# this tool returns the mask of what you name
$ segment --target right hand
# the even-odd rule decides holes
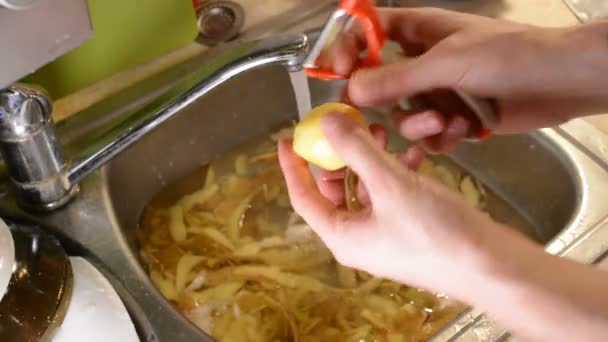
[[[563,123],[575,115],[596,114],[608,109],[608,48],[606,44],[606,23],[584,25],[571,28],[542,28],[500,20],[437,9],[378,9],[379,16],[390,39],[399,43],[405,55],[415,58],[371,69],[364,69],[354,72],[349,83],[349,96],[353,103],[360,106],[394,102],[404,97],[411,97],[440,89],[459,89],[477,97],[495,99],[500,121],[496,133],[517,133]],[[401,133],[410,140],[424,140],[431,150],[442,151],[452,147],[467,135],[470,123],[461,116],[448,116],[435,110],[429,110],[421,113],[405,113],[396,111],[393,116]],[[339,74],[350,74],[357,58],[365,46],[364,36],[357,28],[347,35],[333,55],[333,66]]]

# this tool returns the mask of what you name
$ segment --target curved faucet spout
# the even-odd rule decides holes
[[[308,52],[308,41],[306,35],[288,35],[274,37],[258,41],[237,44],[216,53],[203,65],[199,69],[165,93],[144,107],[133,112],[127,118],[121,117],[120,123],[108,129],[104,134],[97,136],[94,144],[82,150],[80,155],[75,156],[69,169],[68,178],[71,183],[77,183],[93,171],[97,169],[140,138],[174,116],[183,109],[228,80],[250,70],[271,64],[282,64],[289,68],[300,68]]]
[[[23,206],[32,209],[52,210],[66,203],[69,198],[76,193],[78,183],[142,137],[173,117],[182,110],[231,78],[253,69],[272,64],[283,64],[291,71],[300,68],[308,53],[308,41],[306,35],[283,35],[256,41],[231,44],[211,52],[205,58],[205,62],[196,65],[195,70],[168,87],[164,85],[135,109],[125,112],[118,116],[110,116],[105,112],[97,112],[92,116],[83,112],[67,120],[77,127],[86,121],[100,121],[104,124],[80,139],[66,145],[68,158],[63,159],[59,143],[55,137],[55,130],[50,115],[50,105],[44,107],[43,95],[22,86],[16,86],[0,91],[0,148]],[[66,123],[59,133],[64,133],[63,129],[72,124]],[[35,122],[22,122],[26,119],[39,120]]]

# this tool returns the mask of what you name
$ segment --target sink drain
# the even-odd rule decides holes
[[[214,45],[234,39],[238,35],[244,24],[244,9],[237,3],[230,1],[207,1],[201,5],[197,11],[198,19],[199,34],[198,41],[206,45]]]

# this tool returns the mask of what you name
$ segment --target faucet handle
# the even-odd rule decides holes
[[[55,129],[51,114],[53,109],[50,100],[43,91],[23,84],[17,84],[0,91],[0,151],[10,175],[13,184],[16,188],[20,202],[24,206],[35,209],[53,209],[65,203],[75,192],[77,187],[72,185],[67,176],[67,164],[64,159],[59,142],[56,137]]]
[[[35,88],[17,84],[0,91],[0,139],[5,140],[14,140],[25,139],[41,129],[51,121],[52,104],[44,92]]]

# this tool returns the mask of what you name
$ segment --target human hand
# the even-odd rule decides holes
[[[346,169],[344,168],[335,171],[319,170],[316,180],[320,193],[338,207],[345,207],[345,197],[346,193],[345,184]],[[395,155],[398,161],[405,167],[413,170],[417,170],[421,164],[426,154],[423,148],[416,145],[410,147],[404,152],[399,153]],[[377,124],[370,124],[369,129],[370,133],[379,148],[386,150],[388,143],[388,133],[384,126]],[[356,192],[359,203],[365,206],[369,206],[370,202],[369,194],[365,186],[362,182],[358,182]]]
[[[432,179],[420,176],[403,166],[403,161],[410,165],[419,162],[420,157],[396,158],[383,150],[385,141],[380,130],[372,129],[373,136],[343,114],[333,114],[323,119],[322,126],[331,145],[346,164],[358,174],[367,191],[364,210],[356,212],[349,212],[341,208],[342,199],[331,195],[341,191],[339,184],[327,185],[321,193],[309,171],[307,162],[300,158],[292,151],[292,140],[282,140],[279,145],[280,161],[293,207],[321,238],[341,264],[370,272],[374,275],[406,283],[433,291],[451,294],[458,298],[468,298],[463,291],[468,287],[468,283],[482,274],[486,260],[493,252],[493,240],[503,230],[488,217],[467,204],[460,197]]]
[[[355,105],[370,105],[382,103],[394,103],[401,98],[427,94],[427,101],[433,109],[418,113],[393,112],[393,117],[401,134],[411,140],[423,139],[431,150],[442,151],[454,146],[469,133],[471,122],[456,113],[449,113],[450,105],[441,104],[440,96],[434,96],[434,92],[444,89],[459,89],[476,97],[494,99],[500,120],[496,133],[516,133],[559,124],[577,115],[592,114],[608,110],[608,50],[605,39],[608,28],[606,23],[597,23],[568,28],[543,28],[438,9],[379,9],[379,15],[389,38],[399,43],[404,55],[415,58],[372,69],[364,69],[354,72],[349,83],[349,96]],[[337,73],[350,74],[358,55],[365,47],[364,36],[356,29],[345,36],[332,55],[333,66]]]

